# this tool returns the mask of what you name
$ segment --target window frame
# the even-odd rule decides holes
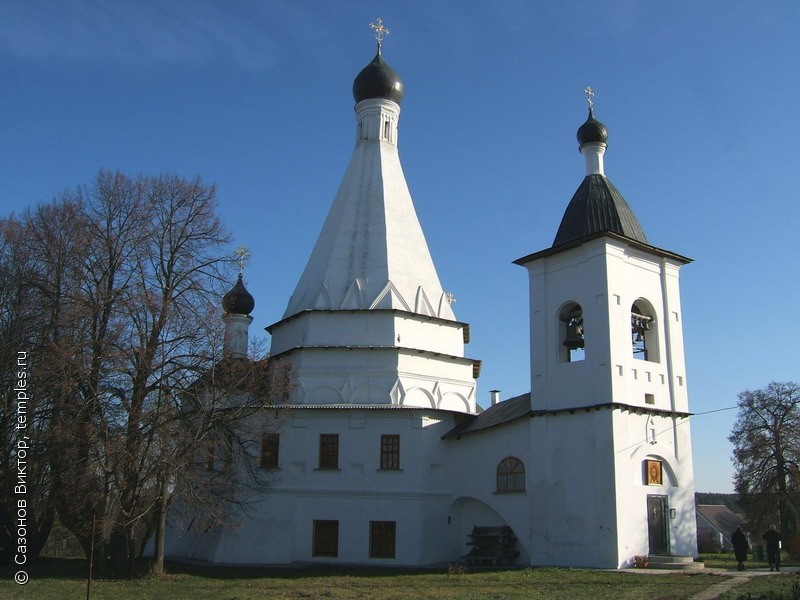
[[[216,437],[210,436],[204,445],[203,450],[203,462],[205,470],[211,472],[216,471],[216,465],[218,441]]]
[[[400,434],[382,434],[380,444],[380,455],[379,470],[386,471],[400,471]]]
[[[276,432],[263,432],[261,440],[261,452],[260,456],[259,467],[265,469],[270,470],[279,468],[280,444],[280,434]]]
[[[496,470],[496,493],[524,493],[526,490],[526,474],[524,462],[516,457],[512,456],[507,456],[498,463]]]
[[[318,470],[339,470],[339,434],[320,434],[319,439],[319,447]]]
[[[314,519],[312,527],[312,557],[334,558],[338,558],[339,538],[339,520],[318,520]]]
[[[369,558],[374,559],[396,559],[397,525],[396,521],[370,521],[369,536]]]

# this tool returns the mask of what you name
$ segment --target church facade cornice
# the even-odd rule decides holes
[[[312,314],[362,314],[366,315],[373,314],[392,314],[396,316],[434,323],[440,325],[457,328],[462,328],[469,329],[469,324],[463,322],[420,313],[393,308],[356,308],[352,309],[306,309],[293,314],[264,328],[270,335],[275,328],[290,322]]]

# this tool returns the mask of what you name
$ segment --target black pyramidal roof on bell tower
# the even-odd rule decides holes
[[[647,239],[636,217],[618,190],[605,175],[601,172],[587,174],[568,205],[553,244],[553,248],[599,233],[608,232],[617,234],[641,243],[648,244]],[[608,135],[607,127],[594,117],[593,110],[590,106],[587,120],[577,130],[577,139],[581,149],[590,144],[601,147],[604,153]]]
[[[553,243],[554,248],[602,232],[611,232],[648,245],[647,239],[636,217],[621,194],[608,178],[600,174],[591,174],[586,176],[568,205]]]
[[[512,262],[523,266],[531,261],[556,254],[578,245],[590,239],[605,235],[623,239],[644,250],[685,263],[692,262],[689,258],[650,245],[638,220],[620,192],[604,174],[601,167],[598,172],[590,172],[586,175],[567,206],[553,243],[550,248],[533,253]],[[578,129],[577,136],[581,151],[587,156],[587,171],[590,171],[588,158],[594,150],[602,157],[608,137],[608,132],[605,126],[594,118],[593,112],[590,107],[588,120]],[[583,149],[588,145],[594,145],[594,149],[590,147]]]

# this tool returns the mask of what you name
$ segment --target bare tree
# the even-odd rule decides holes
[[[40,424],[43,462],[39,471],[50,475],[47,497],[54,501],[61,521],[75,534],[88,554],[95,547],[95,563],[119,573],[130,572],[134,559],[140,556],[145,539],[155,528],[163,532],[165,515],[173,495],[183,495],[187,503],[208,508],[224,504],[210,498],[241,498],[227,492],[242,485],[233,471],[199,476],[193,462],[216,439],[231,446],[251,444],[241,423],[262,406],[275,400],[266,360],[221,360],[219,300],[229,283],[233,258],[227,251],[229,237],[216,215],[216,188],[173,176],[131,178],[119,173],[100,172],[92,185],[61,196],[52,203],[29,211],[18,225],[20,253],[32,259],[25,276],[16,283],[35,291],[36,301],[28,306],[36,350],[35,373],[47,411]],[[242,402],[231,402],[231,392],[217,393],[217,378],[224,372],[224,382]],[[21,312],[5,319],[18,330]],[[92,539],[92,518],[99,524]],[[21,293],[12,285],[8,293]]]
[[[250,358],[224,358],[213,365],[187,387],[182,388],[174,411],[164,413],[164,417],[173,421],[165,423],[161,431],[169,437],[161,441],[170,451],[165,457],[172,468],[164,480],[155,528],[154,561],[152,571],[157,573],[163,570],[166,505],[174,494],[179,500],[182,511],[176,511],[175,521],[179,526],[182,513],[216,526],[233,525],[231,509],[245,510],[260,497],[256,493],[272,483],[272,472],[259,469],[261,439],[265,409],[283,404],[288,398],[288,371],[261,354],[256,346]]]
[[[800,500],[800,386],[792,382],[782,383],[772,382],[764,390],[746,391],[739,394],[739,413],[729,439],[734,446],[735,486],[742,506],[752,527],[765,529],[769,523],[780,523],[785,537],[795,537],[797,533],[796,515]]]
[[[17,219],[9,218],[0,222],[0,383],[2,387],[2,401],[0,405],[0,444],[3,450],[0,458],[0,562],[7,562],[17,545],[19,509],[23,507],[28,561],[38,557],[52,526],[55,508],[51,493],[52,477],[46,458],[47,446],[46,431],[50,407],[46,395],[42,395],[28,375],[32,367],[33,357],[38,355],[40,326],[37,309],[42,299],[31,284],[33,257],[25,251],[25,229]]]

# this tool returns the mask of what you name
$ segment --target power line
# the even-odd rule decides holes
[[[708,411],[696,413],[693,413],[692,416],[698,416],[716,413],[730,410],[734,410],[740,408],[737,406],[730,406],[732,407],[727,407]]]

